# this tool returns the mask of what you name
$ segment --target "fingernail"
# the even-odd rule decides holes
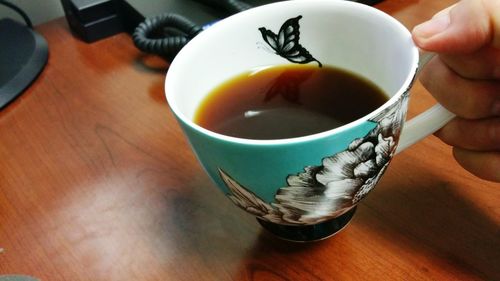
[[[449,11],[439,13],[434,17],[430,20],[421,24],[416,26],[413,31],[414,35],[421,38],[426,39],[438,34],[442,32],[447,29],[450,24],[450,18]]]

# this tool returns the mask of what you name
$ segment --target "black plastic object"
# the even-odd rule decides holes
[[[231,15],[248,9],[252,7],[251,5],[247,3],[240,0],[198,0],[196,1],[212,7],[218,10],[226,11],[227,15]]]
[[[172,59],[193,37],[204,29],[183,16],[171,13],[164,14],[146,19],[145,21],[138,25],[133,34],[133,42],[137,48],[144,52],[160,55],[168,59]],[[197,1],[208,5],[218,10],[226,11],[226,15],[231,15],[242,11],[251,8],[252,6],[240,0],[197,0]]]
[[[7,0],[0,0],[0,5],[6,6],[7,7],[13,10],[19,14],[23,19],[25,21],[27,26],[31,28],[33,27],[31,20],[27,14],[20,8],[16,5],[12,3]]]
[[[369,5],[374,5],[378,3],[384,1],[382,0],[350,0],[352,1],[361,3]]]
[[[147,19],[136,28],[133,34],[133,42],[137,48],[144,52],[156,54],[167,58],[171,58],[177,54],[184,45],[195,36],[203,29],[186,18],[180,15],[170,13],[166,13],[158,16]],[[177,30],[177,34],[165,35],[165,28]]]
[[[69,25],[73,32],[86,42],[90,43],[110,36],[125,31],[120,14],[120,10],[117,4],[120,1],[110,0],[61,0],[62,5]]]
[[[47,43],[43,37],[25,25],[10,19],[0,19],[0,110],[23,92],[37,77],[47,63],[48,55],[48,47]]]

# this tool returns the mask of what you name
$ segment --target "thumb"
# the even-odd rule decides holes
[[[500,1],[496,0],[462,0],[456,4],[436,14],[432,19],[417,26],[412,30],[413,39],[418,47],[425,50],[439,53],[460,54],[465,54],[472,53],[485,46],[491,43],[500,47]],[[497,33],[495,36],[495,28]]]

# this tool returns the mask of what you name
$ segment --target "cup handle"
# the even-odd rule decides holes
[[[446,109],[439,103],[410,120],[406,121],[402,130],[398,146],[395,153],[397,154],[407,148],[424,138],[440,129],[442,127],[455,117],[455,115]],[[416,75],[418,76],[423,67],[435,56],[435,53],[425,52],[421,52],[419,62],[418,69]]]

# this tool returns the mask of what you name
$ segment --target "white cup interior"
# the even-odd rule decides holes
[[[324,65],[328,65],[346,69],[363,76],[375,83],[385,91],[389,97],[400,95],[409,87],[418,63],[418,52],[407,29],[396,20],[388,15],[369,6],[348,1],[320,0],[301,1],[297,0],[274,3],[246,11],[219,22],[197,36],[181,50],[170,66],[166,80],[166,95],[171,108],[180,118],[189,123],[201,101],[216,86],[240,73],[256,68],[265,66],[291,63],[285,59],[272,52],[263,39],[258,28],[264,27],[276,33],[287,19],[302,15],[300,22],[300,44]]]

